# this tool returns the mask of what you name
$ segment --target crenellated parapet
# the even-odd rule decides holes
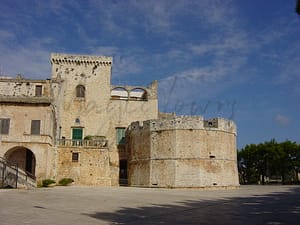
[[[148,120],[143,122],[139,121],[131,123],[128,129],[133,131],[140,130],[160,131],[169,130],[196,130],[217,131],[221,131],[231,133],[235,135],[237,132],[236,125],[233,120],[229,120],[222,118],[215,118],[206,120],[201,116],[176,116],[160,119]]]
[[[79,83],[85,83],[85,79],[93,80],[94,83],[99,83],[99,80],[95,80],[94,78],[98,79],[101,75],[101,80],[106,79],[106,83],[110,83],[110,79],[112,63],[112,57],[104,56],[77,55],[52,53],[51,56],[52,78],[53,80],[62,81],[60,80],[68,81],[66,80],[75,82],[80,81]],[[108,84],[108,89],[110,84]]]
[[[58,64],[82,64],[94,64],[105,65],[110,66],[112,63],[112,57],[105,56],[101,56],[81,55],[76,55],[66,54],[52,53],[51,56],[51,63]]]
[[[236,156],[236,127],[234,122],[221,118],[216,118],[205,120],[200,116],[176,116],[169,115],[159,119],[131,123],[126,133],[127,149],[129,153],[129,184],[133,186],[156,187],[172,187],[176,188],[199,187],[239,187]]]

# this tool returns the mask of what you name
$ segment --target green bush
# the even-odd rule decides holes
[[[93,136],[92,135],[88,135],[83,139],[86,140],[92,140],[93,138]]]
[[[75,181],[71,178],[64,178],[60,180],[59,183],[60,185],[65,186],[66,186],[72,183],[73,182]]]
[[[52,184],[53,184],[57,183],[53,180],[51,179],[46,179],[42,181],[42,187],[47,187]]]

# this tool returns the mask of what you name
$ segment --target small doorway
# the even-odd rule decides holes
[[[128,166],[127,165],[127,160],[120,160],[119,163],[119,183],[121,186],[125,186],[128,185],[128,181],[127,170]]]

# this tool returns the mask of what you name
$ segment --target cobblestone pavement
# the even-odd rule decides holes
[[[242,186],[236,190],[210,190],[188,189],[160,189],[121,187],[91,187],[72,186],[68,187],[41,188],[33,190],[24,190],[4,189],[0,190],[0,225],[21,225],[25,224],[46,225],[81,225],[104,224],[216,224],[233,225],[279,225],[283,224],[290,225],[300,225],[300,186]]]

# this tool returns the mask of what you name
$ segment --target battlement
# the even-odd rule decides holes
[[[107,65],[111,65],[112,63],[112,57],[105,56],[101,56],[81,55],[63,54],[57,53],[51,53],[51,63],[58,64],[94,64]]]
[[[235,123],[233,121],[222,118],[215,118],[206,120],[201,116],[175,116],[161,119],[157,119],[144,121],[138,121],[131,123],[128,129],[132,131],[136,130],[164,131],[163,130],[196,130],[219,131],[223,131],[236,134],[237,131]]]

